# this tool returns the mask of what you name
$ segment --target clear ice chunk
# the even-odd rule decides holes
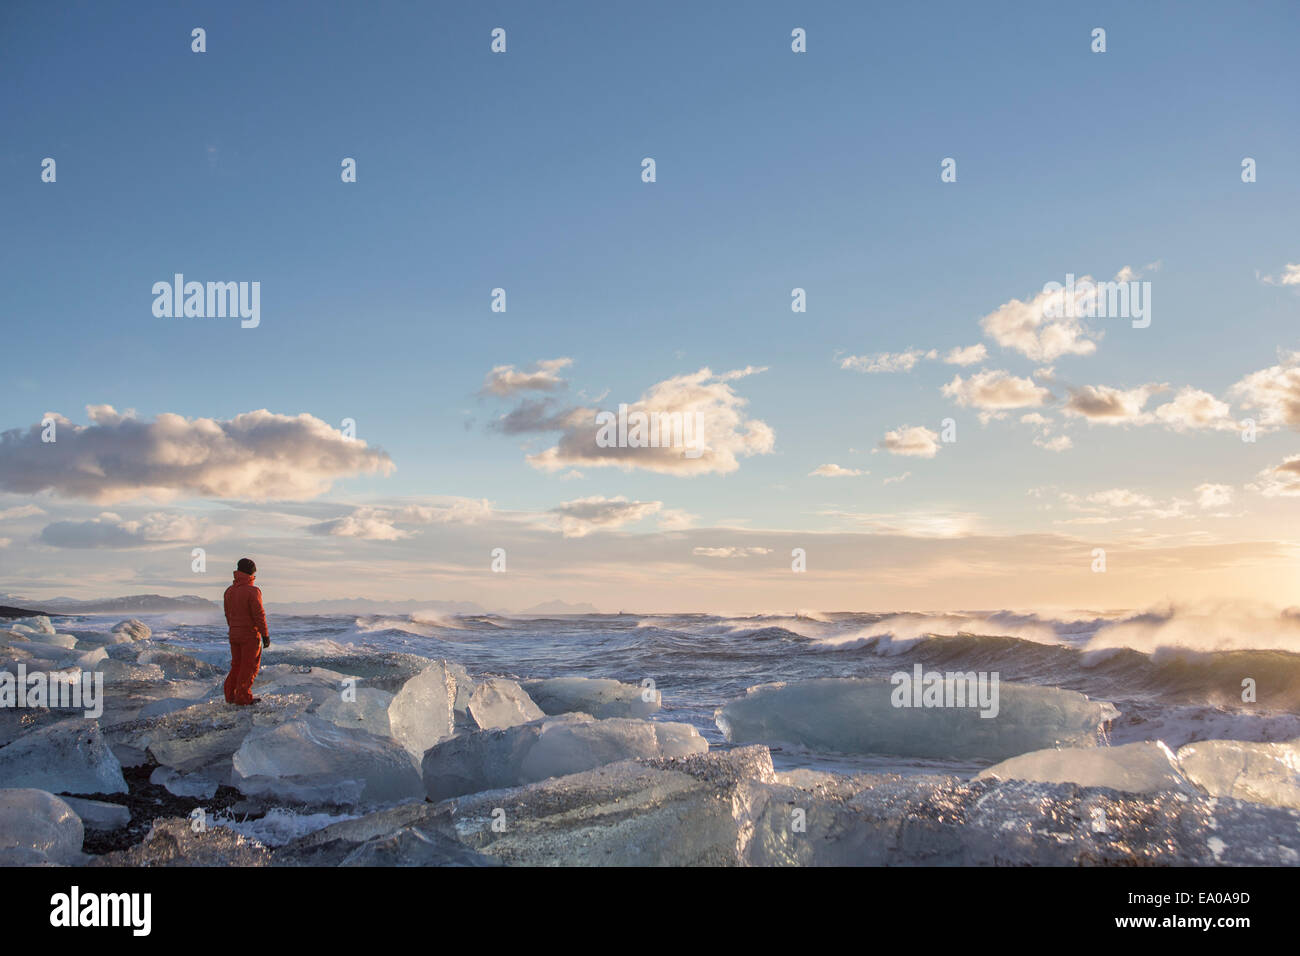
[[[429,748],[452,735],[455,730],[456,679],[447,662],[439,660],[405,682],[394,697],[388,711],[392,737],[404,746],[418,761]]]
[[[123,805],[70,796],[62,798],[80,818],[85,828],[110,831],[120,829],[128,825],[131,818],[130,810]]]
[[[424,755],[422,769],[426,790],[433,800],[496,788],[516,786],[552,777],[584,771],[606,764],[638,757],[674,757],[707,752],[708,744],[691,725],[624,718],[596,719],[584,714],[568,714],[498,730],[483,730],[460,735],[435,746]]]
[[[787,744],[822,751],[941,758],[1001,760],[1019,754],[1057,746],[1094,747],[1108,722],[1119,714],[1110,703],[1090,701],[1084,694],[1055,688],[999,682],[995,716],[981,716],[994,711],[973,706],[894,706],[895,685],[888,679],[832,678],[753,686],[742,699],[733,700],[715,712],[715,722],[728,741],[735,743]]]
[[[148,640],[152,634],[151,628],[143,622],[137,619],[128,619],[118,623],[110,629],[110,633],[130,641],[139,641]]]
[[[517,682],[503,678],[491,678],[477,685],[467,704],[467,711],[479,729],[500,729],[542,718],[544,714]]]
[[[1255,743],[1230,740],[1210,740],[1184,745],[1178,752],[1178,759],[1186,775],[1209,794],[1216,797],[1231,797],[1262,804],[1300,809],[1300,740],[1274,743]]]
[[[25,865],[72,865],[81,862],[84,831],[82,820],[66,801],[44,790],[29,788],[0,788],[0,866]]]
[[[574,712],[586,713],[598,718],[619,717],[648,717],[661,708],[662,696],[659,691],[610,679],[575,677],[563,677],[522,682],[523,688],[543,712],[549,715]]]
[[[375,688],[359,687],[350,696],[355,699],[345,699],[342,694],[331,696],[320,704],[315,711],[316,715],[339,726],[363,730],[377,736],[392,737],[392,731],[389,710],[395,695]]]
[[[1047,749],[1035,751],[1007,759],[981,772],[976,779],[992,778],[1052,783],[1073,783],[1081,786],[1104,787],[1135,793],[1153,793],[1163,791],[1196,792],[1179,770],[1177,757],[1162,741],[1145,741],[1110,747]]]
[[[392,802],[418,797],[423,791],[420,775],[410,754],[393,740],[346,728],[314,716],[309,715],[271,728],[259,728],[249,733],[233,757],[232,784],[245,794],[312,804],[343,805]]]
[[[77,716],[40,727],[22,736],[0,749],[0,777],[9,787],[31,787],[58,793],[87,794],[128,792],[121,765],[100,729],[98,721]]]

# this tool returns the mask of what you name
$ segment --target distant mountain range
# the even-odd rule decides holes
[[[294,614],[408,614],[420,611],[431,611],[442,614],[468,616],[511,613],[522,615],[570,614],[597,614],[602,612],[589,603],[573,604],[561,601],[550,601],[515,612],[487,609],[474,602],[429,600],[379,601],[359,598],[283,603],[267,600],[267,611]]]
[[[598,614],[602,613],[599,609],[589,603],[571,603],[557,600],[541,603],[514,613],[521,615],[585,614]]]
[[[155,594],[147,594],[110,598],[82,600],[65,597],[57,597],[49,599],[33,600],[10,595],[0,595],[2,599],[18,601],[26,605],[37,605],[44,613],[65,614],[78,614],[128,612],[151,613],[184,610],[206,610],[216,608],[216,602],[194,595],[185,595],[173,598]]]
[[[483,615],[491,613],[479,605],[472,602],[429,600],[380,601],[361,598],[331,599],[308,602],[278,602],[270,599],[264,594],[267,610],[274,613],[319,615],[328,614],[408,614],[417,611],[430,611],[453,615]]]

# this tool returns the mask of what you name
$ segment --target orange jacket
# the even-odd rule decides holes
[[[269,637],[261,590],[254,585],[255,576],[239,571],[234,571],[234,583],[224,591],[224,611],[232,639],[238,638]]]

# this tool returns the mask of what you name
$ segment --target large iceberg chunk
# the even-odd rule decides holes
[[[310,697],[312,702],[310,710],[314,711],[327,702],[341,698],[348,688],[356,686],[356,680],[348,675],[325,668],[275,664],[262,669],[255,685],[256,692],[262,694],[302,694]]]
[[[274,644],[263,655],[263,666],[287,664],[321,668],[355,677],[365,686],[396,693],[408,680],[426,670],[432,661],[428,658],[404,653],[380,651],[362,651],[338,645],[324,649],[314,645]]]
[[[10,787],[34,787],[56,793],[90,794],[95,793],[125,793],[128,789],[121,768],[96,720],[70,718],[33,730],[0,749],[0,780]]]
[[[176,796],[205,800],[211,799],[222,785],[229,785],[232,769],[232,758],[223,758],[199,769],[184,773],[163,765],[154,768],[149,779],[150,784],[161,786]]]
[[[80,818],[85,829],[116,830],[128,825],[131,818],[130,810],[123,805],[69,796],[62,798]]]
[[[984,780],[964,783],[953,778],[859,775],[833,787],[808,788],[758,782],[748,783],[735,803],[742,820],[744,860],[753,865],[1048,865],[1294,865],[1300,862],[1300,812],[1170,791],[1146,794],[1041,782]]]
[[[72,667],[85,670],[92,669],[108,656],[102,647],[82,651],[75,648],[76,641],[60,641],[61,635],[38,635],[32,639],[11,644],[7,647],[8,655],[14,659],[29,662],[28,670]]]
[[[314,804],[345,804],[391,802],[419,797],[423,792],[421,778],[409,753],[391,740],[340,726],[317,717],[308,715],[275,727],[252,730],[234,755],[232,784],[248,796],[265,796]]]
[[[498,730],[485,730],[463,734],[432,747],[424,756],[422,768],[427,795],[436,800],[468,793],[529,783],[555,776],[575,773],[613,762],[640,757],[675,757],[707,752],[708,744],[691,725],[620,718],[597,720],[585,714],[568,714]]]
[[[129,619],[112,626],[110,633],[116,636],[120,642],[131,641],[139,641],[148,640],[152,634],[151,628],[143,622],[137,619]]]
[[[407,680],[396,694],[389,708],[389,715],[392,737],[404,746],[418,760],[430,747],[452,735],[455,729],[456,680],[446,661],[436,661],[421,672]]]
[[[976,779],[989,778],[1057,783],[1073,783],[1081,786],[1104,787],[1135,793],[1153,793],[1163,791],[1195,792],[1178,768],[1177,757],[1162,741],[1132,743],[1114,747],[1047,749],[1020,755],[1001,762],[980,773]]]
[[[345,866],[474,866],[497,865],[495,861],[465,846],[457,836],[451,811],[445,805],[434,811],[424,800],[402,804],[357,817],[350,817],[297,837],[278,846],[274,855],[274,865]]]
[[[115,751],[134,765],[146,763],[149,755],[158,763],[184,773],[196,771],[230,758],[250,731],[256,727],[274,726],[302,715],[310,704],[310,699],[300,694],[264,695],[260,703],[249,708],[232,705],[219,698],[201,701],[184,708],[156,716],[128,721],[107,727],[107,732]]]
[[[1300,740],[1277,743],[1253,743],[1230,740],[1210,740],[1184,745],[1178,752],[1178,759],[1186,776],[1212,796],[1234,798],[1281,807],[1300,808]]]
[[[544,714],[521,687],[514,681],[503,678],[491,678],[478,685],[467,702],[467,711],[479,729],[500,729],[542,718]]]
[[[340,694],[327,699],[314,710],[317,716],[343,727],[359,729],[378,736],[392,737],[391,721],[388,713],[395,695],[375,688],[361,687],[346,698]]]
[[[71,865],[81,862],[84,827],[76,812],[63,800],[42,789],[13,788],[0,790],[0,866],[25,865]]]
[[[12,619],[9,623],[10,628],[19,632],[51,635],[57,633],[48,616],[40,615],[32,617]]]
[[[293,694],[306,696],[311,699],[306,711],[344,727],[349,727],[380,736],[391,736],[392,730],[388,710],[394,698],[392,693],[372,687],[359,686],[362,679],[326,668],[300,665],[273,664],[263,670],[257,685],[261,694]]]
[[[36,729],[56,723],[67,718],[67,711],[51,710],[46,707],[28,707],[20,708],[0,707],[0,747],[7,745],[22,736]]]
[[[196,657],[194,655],[162,647],[150,647],[137,656],[136,662],[141,665],[154,665],[161,669],[165,678],[169,680],[215,680],[224,678],[226,671]]]
[[[844,679],[831,678],[763,685],[749,689],[745,697],[730,702],[715,713],[716,724],[732,743],[782,743],[823,751],[888,754],[932,758],[1002,759],[1031,751],[1060,746],[1095,746],[1104,724],[1119,715],[1110,703],[1090,701],[1084,694],[1054,688],[1001,682],[997,687],[996,712],[992,717],[974,706],[894,706],[895,685],[889,680],[860,678]]]
[[[576,677],[530,680],[523,683],[523,688],[544,713],[551,715],[573,712],[586,713],[598,718],[619,717],[647,717],[659,710],[663,700],[659,691],[620,682],[616,680]]]
[[[515,865],[638,865],[734,865],[741,862],[746,839],[740,787],[750,779],[771,779],[773,766],[765,747],[746,747],[720,753],[620,762],[518,788],[464,796],[437,804],[418,803],[387,809],[317,831],[276,851],[276,864],[482,865],[491,862]]]
[[[59,647],[66,649],[74,649],[77,644],[77,638],[67,634],[49,633],[30,631],[7,630],[0,632],[0,645],[10,646],[16,643],[21,650],[29,650],[35,646]]]

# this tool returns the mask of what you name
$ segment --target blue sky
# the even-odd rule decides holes
[[[1166,502],[1209,482],[1234,487],[1235,518],[1166,532],[1268,542],[1295,499],[1244,488],[1298,449],[1286,421],[1255,445],[1227,433],[1057,420],[1073,447],[1048,453],[1015,414],[983,424],[939,389],[984,367],[1022,377],[1051,364],[1056,399],[1083,385],[1192,387],[1217,396],[1297,347],[1298,289],[1281,278],[1300,257],[1300,137],[1295,4],[1000,5],[990,12],[969,5],[749,4],[739,8],[618,4],[80,4],[9,3],[0,13],[4,73],[0,200],[10,235],[1,261],[8,368],[0,429],[29,429],[51,410],[84,425],[88,404],[222,421],[252,410],[357,422],[358,436],[397,464],[389,476],[341,473],[311,506],[340,514],[359,504],[440,496],[487,499],[497,511],[543,515],[569,499],[624,497],[690,513],[694,530],[727,527],[817,532],[862,531],[842,515],[965,514],[982,534],[1061,533],[1026,495],[1031,488],[1083,496],[1121,487]],[[677,375],[765,367],[732,386],[776,439],[730,472],[684,476],[641,469],[579,468],[581,479],[541,472],[526,461],[555,436],[503,436],[486,427],[512,403],[478,394],[490,369],[562,357],[567,395],[609,408]],[[1149,264],[1154,303],[1150,329],[1100,319],[1097,352],[1040,363],[983,335],[980,319],[1072,272],[1104,278]],[[43,543],[41,523],[96,514],[100,504],[47,493],[4,495],[0,512],[34,500],[43,513],[0,533],[0,583],[33,594],[56,574],[83,581],[95,553]],[[259,280],[262,324],[246,331],[231,319],[155,319],[150,287],[178,271],[195,280]],[[924,359],[908,373],[864,374],[840,367],[845,356],[971,346],[986,343],[987,360],[965,368]],[[930,459],[879,451],[882,435],[906,425],[937,429],[953,415],[961,438]],[[168,544],[123,552],[131,573],[100,578],[99,590],[129,590],[136,579],[167,583]],[[657,533],[631,522],[584,534],[581,561],[599,565],[612,536]],[[180,494],[163,509],[218,515],[241,497]],[[363,538],[339,562],[418,561]],[[808,476],[825,462],[871,473],[840,480]],[[234,552],[259,544],[244,528],[221,539]],[[528,593],[558,597],[560,584],[538,576]],[[294,594],[327,597],[303,570]],[[357,159],[358,182],[340,183],[341,158]],[[808,313],[790,312],[791,288],[807,289]],[[507,29],[507,53],[489,52],[492,28]],[[957,159],[957,183],[939,182],[942,158]],[[790,52],[792,28],[807,29],[808,53]],[[489,311],[492,288],[507,289],[508,312]],[[1090,52],[1092,28],[1107,29],[1107,52]],[[193,27],[207,30],[207,53],[190,52]],[[1245,156],[1257,159],[1258,182],[1240,181]],[[45,156],[57,159],[57,183],[40,181]],[[657,160],[657,182],[640,181],[644,156]],[[856,593],[849,576],[817,598]],[[40,566],[41,578],[5,572],[5,566]]]

